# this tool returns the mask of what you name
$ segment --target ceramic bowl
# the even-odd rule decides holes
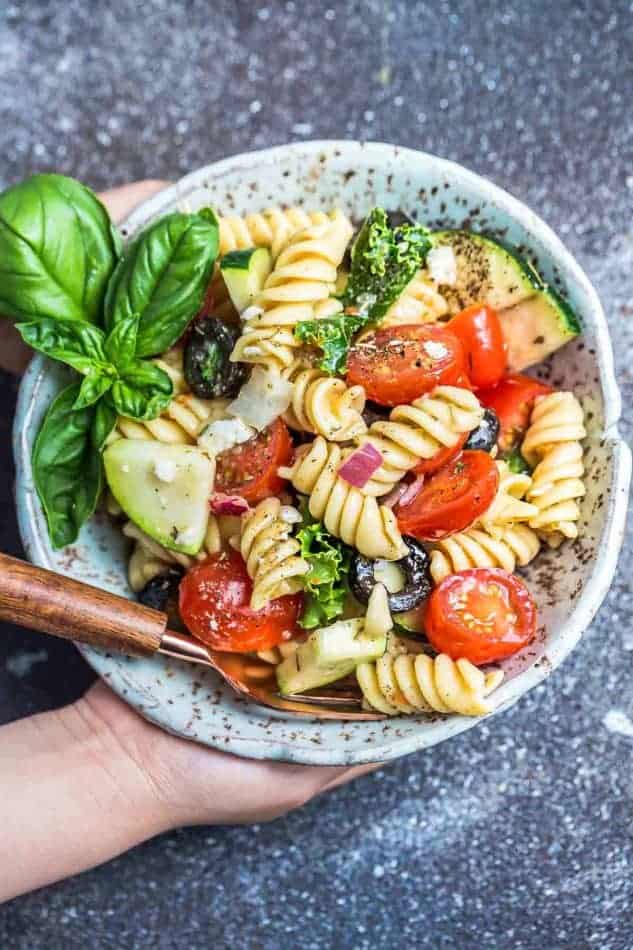
[[[483,178],[453,163],[426,154],[385,144],[325,141],[284,146],[229,158],[194,172],[144,203],[126,221],[122,232],[129,238],[156,218],[185,204],[192,210],[211,204],[222,214],[252,213],[272,205],[304,205],[307,209],[341,207],[358,220],[375,204],[407,211],[432,227],[469,227],[508,240],[536,265],[540,273],[566,296],[582,321],[584,334],[535,371],[558,388],[570,388],[580,397],[587,416],[588,437],[586,442],[587,494],[582,503],[581,539],[554,552],[543,552],[525,575],[538,603],[541,626],[538,644],[506,664],[507,679],[494,695],[496,715],[549,675],[573,649],[601,603],[612,579],[623,534],[631,455],[616,433],[620,406],[607,327],[600,302],[586,275],[548,226],[526,206]],[[153,722],[174,733],[242,756],[319,764],[359,763],[391,759],[440,742],[474,726],[478,720],[458,716],[402,717],[384,721],[355,723],[306,721],[277,715],[237,698],[213,672],[160,658],[137,660],[83,648],[85,658],[119,695]],[[126,580],[126,544],[119,531],[101,515],[85,527],[76,545],[58,552],[52,550],[34,488],[30,460],[32,445],[45,409],[65,379],[64,370],[38,357],[33,360],[22,382],[15,425],[16,490],[20,529],[27,555],[35,563],[119,594],[130,595]]]

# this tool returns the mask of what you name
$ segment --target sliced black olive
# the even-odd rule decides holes
[[[210,317],[196,322],[192,328],[184,351],[184,374],[187,382],[196,396],[207,399],[236,396],[246,376],[246,365],[238,362],[232,363],[229,358],[239,334],[239,329],[228,326],[216,318]]]
[[[395,563],[404,575],[404,587],[399,591],[388,594],[389,608],[393,614],[411,610],[428,597],[432,588],[432,581],[429,570],[430,559],[428,554],[420,543],[412,536],[403,536],[408,549],[408,555]],[[358,601],[367,605],[372,590],[377,582],[375,575],[375,561],[356,553],[352,559],[349,578],[351,590]]]
[[[378,404],[368,400],[365,405],[362,415],[364,420],[368,427],[375,421],[384,421],[389,418],[390,408]]]
[[[477,450],[490,452],[497,443],[500,429],[500,424],[497,416],[494,411],[490,409],[486,409],[483,419],[479,427],[471,432],[463,448],[469,450]]]
[[[144,605],[153,609],[166,612],[169,602],[177,598],[180,581],[184,573],[183,568],[174,566],[166,568],[165,572],[158,575],[151,579],[147,583],[137,595],[138,600]]]

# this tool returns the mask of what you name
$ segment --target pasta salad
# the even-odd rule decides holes
[[[129,585],[143,603],[162,610],[214,650],[254,655],[274,667],[280,695],[301,696],[340,681],[356,683],[367,708],[388,715],[424,713],[486,714],[504,672],[496,664],[527,646],[537,634],[537,605],[519,571],[537,557],[542,546],[555,547],[578,536],[583,482],[584,411],[573,392],[560,392],[524,373],[581,332],[572,309],[514,250],[482,234],[464,230],[433,231],[406,215],[375,208],[359,223],[337,209],[276,208],[243,217],[222,217],[210,208],[166,214],[124,247],[104,208],[87,188],[61,175],[39,175],[0,195],[0,301],[28,345],[72,368],[75,380],[49,406],[32,454],[34,477],[54,547],[67,546],[101,503],[130,540]]]

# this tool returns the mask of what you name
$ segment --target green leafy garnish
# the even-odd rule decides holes
[[[90,436],[95,417],[94,407],[76,409],[75,405],[79,391],[79,384],[73,384],[61,392],[49,407],[36,439],[32,460],[34,483],[47,520],[49,534],[54,548],[60,548],[75,541],[81,526],[94,512],[102,486],[102,469],[100,453]]]
[[[303,612],[299,622],[303,628],[309,629],[328,624],[343,612],[344,605],[349,589],[347,580],[351,561],[351,550],[342,542],[331,535],[320,522],[312,520],[309,512],[305,511],[303,527],[298,531],[296,536],[301,545],[301,556],[309,563],[310,571],[304,578],[305,588],[305,599]]]
[[[304,321],[298,324],[295,333],[298,339],[307,344],[321,347],[323,355],[318,365],[324,372],[333,375],[345,372],[347,355],[353,336],[366,322],[362,316],[342,315],[335,318],[311,321]]]
[[[376,207],[367,217],[352,248],[351,258],[352,266],[345,290],[341,297],[344,309],[341,315],[329,319],[299,322],[294,334],[303,342],[320,347],[324,352],[318,367],[330,374],[343,373],[352,338],[363,326],[377,322],[382,318],[423,264],[431,245],[428,230],[422,226],[405,224],[393,229],[389,226],[386,211]]]
[[[532,473],[532,469],[517,447],[510,451],[501,455],[501,459],[506,462],[510,471],[515,474],[525,474],[529,475]]]
[[[48,357],[67,364],[83,378],[63,391],[48,409],[33,449],[33,474],[53,545],[58,548],[74,541],[82,524],[93,513],[102,483],[101,451],[120,414],[142,421],[154,419],[169,405],[173,392],[172,380],[161,368],[145,359],[173,345],[201,306],[218,250],[218,219],[210,208],[194,214],[171,213],[153,224],[125,248],[103,205],[89,189],[65,175],[36,175],[0,194],[0,314],[21,320],[17,327],[25,342]]]
[[[135,314],[140,318],[135,355],[142,357],[157,355],[172,346],[180,337],[188,324],[201,307],[218,251],[219,231],[217,218],[210,208],[194,214],[175,212],[160,219],[135,238],[122,257],[109,282],[105,305],[106,328],[112,329],[118,322]]]

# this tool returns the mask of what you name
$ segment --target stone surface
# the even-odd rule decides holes
[[[611,324],[625,408],[624,434],[633,435],[633,305],[633,125],[630,114],[633,14],[628,2],[532,4],[373,2],[223,2],[87,4],[74,0],[62,5],[42,0],[0,8],[0,186],[38,169],[57,169],[99,187],[142,177],[174,177],[225,154],[301,138],[360,137],[398,142],[458,160],[507,188],[534,208],[561,234],[598,286]],[[632,733],[633,545],[629,536],[618,576],[597,618],[563,669],[502,716],[434,750],[411,756],[276,823],[257,827],[188,830],[166,836],[94,871],[0,908],[0,946],[12,950],[48,948],[274,948],[386,948],[410,946],[435,950],[629,949],[633,946]],[[79,695],[93,676],[72,647],[2,627],[0,639],[0,722],[58,705]],[[0,378],[0,548],[19,554],[11,492],[10,420],[17,386],[6,375]]]

